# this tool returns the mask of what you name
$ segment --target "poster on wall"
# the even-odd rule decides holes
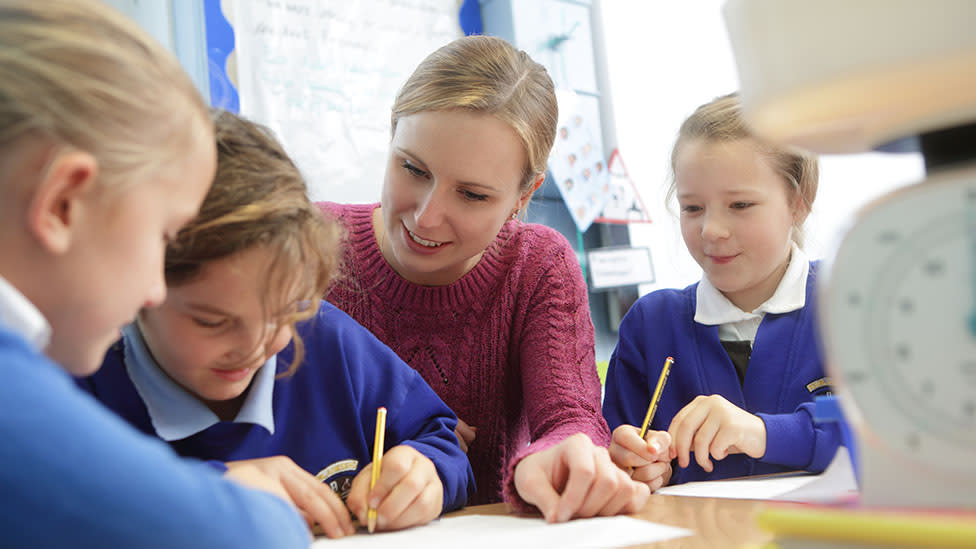
[[[240,113],[273,129],[306,178],[312,199],[354,203],[378,201],[383,180],[390,137],[390,110],[398,90],[419,62],[437,48],[461,36],[457,0],[362,0],[350,3],[321,0],[232,0],[225,2],[225,14],[234,27]]]
[[[554,145],[549,158],[549,170],[579,232],[585,232],[603,209],[609,197],[609,185],[605,158],[603,154],[597,98],[559,90],[557,97],[559,108],[559,121]]]
[[[618,149],[614,149],[610,156],[607,166],[609,185],[609,197],[600,215],[594,220],[595,222],[624,224],[635,223],[651,223],[651,218],[644,204],[636,185],[631,178],[628,172]]]

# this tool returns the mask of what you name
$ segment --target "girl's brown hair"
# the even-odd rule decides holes
[[[543,66],[532,60],[526,52],[517,49],[501,38],[485,36],[468,36],[456,40],[438,49],[421,62],[399,91],[392,110],[392,130],[394,134],[399,118],[426,111],[463,110],[495,116],[512,127],[522,141],[527,153],[527,161],[520,186],[520,192],[529,191],[538,175],[545,173],[548,156],[555,139],[558,111],[553,82]]]
[[[325,294],[338,270],[341,234],[338,224],[326,218],[310,201],[302,175],[269,130],[257,124],[225,111],[215,110],[213,116],[216,133],[218,157],[216,176],[197,217],[181,230],[167,248],[165,262],[166,284],[172,288],[190,282],[199,274],[204,264],[258,246],[264,246],[272,255],[266,279],[264,310],[270,315],[283,305],[297,304],[297,309],[276,320],[277,326],[288,326],[294,337],[295,357],[286,375],[291,374],[304,357],[304,346],[295,329],[295,324],[316,315],[321,296]]]
[[[816,196],[818,184],[818,164],[816,156],[795,149],[768,143],[755,136],[743,118],[740,100],[737,93],[731,93],[717,98],[697,108],[681,125],[671,156],[671,167],[672,175],[667,194],[668,204],[673,199],[676,189],[673,175],[677,156],[682,146],[687,142],[697,140],[714,143],[748,139],[756,143],[758,151],[765,156],[774,172],[780,176],[786,185],[789,197],[798,197],[807,214],[811,209]],[[802,246],[803,241],[802,226],[794,226],[793,237],[795,242]]]

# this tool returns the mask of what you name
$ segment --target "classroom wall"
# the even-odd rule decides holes
[[[651,248],[657,278],[655,283],[641,286],[641,294],[660,288],[681,287],[700,279],[701,271],[685,249],[675,217],[663,204],[669,173],[670,152],[678,128],[685,117],[701,104],[738,88],[738,79],[721,12],[722,0],[689,0],[682,2],[647,2],[643,0],[601,0],[599,4],[603,21],[612,101],[617,115],[617,132],[620,150],[632,177],[639,187],[654,222],[649,225],[630,225],[630,233],[633,246],[647,245]],[[807,253],[816,258],[827,257],[857,209],[875,198],[909,182],[921,180],[925,171],[918,154],[865,153],[867,154],[822,156],[820,187],[813,211],[805,226]]]

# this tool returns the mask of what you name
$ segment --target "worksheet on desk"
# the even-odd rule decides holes
[[[849,500],[857,495],[857,485],[847,448],[841,446],[828,468],[821,474],[800,473],[759,478],[747,478],[711,481],[690,482],[658,489],[657,494],[699,497],[772,500],[817,503],[829,503]]]
[[[426,549],[455,548],[462,546],[466,549],[497,549],[501,547],[556,547],[565,548],[620,547],[650,543],[691,535],[689,530],[650,522],[625,516],[578,519],[564,523],[550,524],[539,518],[520,517],[508,515],[465,515],[440,519],[427,525],[396,532],[368,534],[362,533],[335,540],[320,538],[311,547],[320,549],[357,548],[421,547]]]

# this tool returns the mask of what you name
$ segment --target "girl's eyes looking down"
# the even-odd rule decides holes
[[[730,204],[728,208],[735,210],[744,210],[756,205],[756,202],[742,201],[737,201]],[[691,204],[680,205],[681,212],[686,213],[698,213],[704,209],[702,206]]]
[[[222,326],[226,323],[227,318],[215,319],[206,319],[199,317],[191,317],[194,323],[201,327],[208,328],[218,328]]]

